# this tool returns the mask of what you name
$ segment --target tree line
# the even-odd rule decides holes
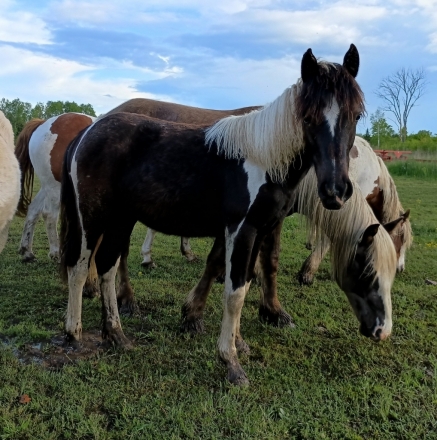
[[[408,150],[415,151],[419,150],[431,152],[437,152],[437,135],[427,130],[420,130],[416,133],[409,133],[404,129],[401,138],[399,131],[394,129],[388,122],[384,113],[379,107],[374,113],[370,115],[370,129],[366,129],[365,134],[358,134],[364,138],[376,149],[399,150]]]
[[[83,113],[92,116],[97,116],[91,104],[78,104],[73,101],[47,101],[47,103],[38,102],[35,106],[28,102],[24,102],[17,98],[13,100],[8,100],[3,97],[0,101],[0,109],[11,122],[14,132],[14,136],[17,137],[22,130],[25,124],[30,120],[36,118],[43,119],[47,119],[64,113],[71,112]]]

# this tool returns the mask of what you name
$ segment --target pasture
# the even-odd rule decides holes
[[[304,247],[305,235],[298,218],[287,218],[282,235],[278,293],[284,307],[294,318],[296,329],[280,329],[261,324],[258,319],[258,286],[252,285],[243,310],[241,331],[251,348],[251,354],[240,358],[250,381],[249,387],[237,388],[226,383],[226,369],[217,358],[216,345],[222,317],[222,285],[214,285],[205,313],[206,334],[192,338],[179,332],[180,308],[186,295],[200,277],[212,239],[192,239],[192,247],[199,260],[189,264],[179,255],[179,238],[158,235],[152,253],[158,268],[147,271],[141,267],[140,247],[145,234],[145,227],[137,224],[131,239],[129,269],[138,305],[137,314],[131,318],[122,318],[125,334],[135,341],[135,348],[127,352],[104,349],[94,355],[63,366],[46,365],[40,353],[48,357],[60,349],[47,342],[62,334],[67,301],[67,287],[60,282],[56,264],[47,259],[48,245],[42,222],[38,224],[34,245],[37,262],[23,265],[17,252],[24,220],[17,217],[12,224],[8,243],[0,259],[0,394],[0,439],[148,439],[229,438],[238,439],[362,439],[437,438],[437,286],[427,285],[425,279],[437,280],[437,184],[435,179],[394,176],[403,206],[410,209],[415,241],[407,256],[406,271],[397,276],[392,293],[394,329],[389,341],[376,344],[358,334],[358,323],[343,293],[330,279],[328,262],[324,262],[312,287],[300,287],[295,277],[308,252]],[[100,329],[101,304],[98,299],[85,299],[83,307],[84,332]],[[18,399],[26,393],[31,402],[21,404]]]

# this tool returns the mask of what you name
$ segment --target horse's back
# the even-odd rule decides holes
[[[202,125],[206,126],[211,125],[218,120],[231,115],[241,115],[250,112],[259,108],[258,106],[231,110],[216,110],[200,108],[173,103],[142,98],[135,98],[125,102],[107,113],[107,115],[113,114],[119,112],[124,112],[141,114],[158,119],[174,122]]]
[[[42,185],[46,181],[51,185],[55,181],[60,183],[61,179],[63,157],[69,144],[76,136],[81,131],[92,123],[95,118],[84,114],[74,113],[67,113],[52,117],[36,128],[30,139],[29,146],[29,154],[36,173],[40,177]]]

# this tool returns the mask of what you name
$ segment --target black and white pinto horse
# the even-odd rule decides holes
[[[68,280],[69,296],[66,320],[66,337],[74,343],[80,340],[82,329],[81,317],[82,291],[90,264],[95,264],[99,275],[103,307],[103,335],[118,346],[128,348],[131,344],[122,331],[117,305],[115,279],[120,257],[128,248],[130,236],[135,223],[139,221],[163,233],[190,237],[226,237],[226,264],[224,312],[218,347],[220,356],[227,365],[229,381],[235,384],[247,383],[247,378],[238,360],[236,345],[245,345],[240,334],[240,314],[262,240],[288,213],[293,202],[295,187],[313,164],[317,178],[318,194],[325,209],[338,210],[352,194],[353,188],[348,176],[349,152],[355,137],[356,123],[364,109],[363,95],[355,79],[359,65],[359,54],[352,44],[344,58],[343,65],[317,61],[310,49],[302,56],[301,79],[270,104],[258,111],[223,119],[205,131],[200,127],[162,121],[136,114],[118,113],[99,119],[70,145],[64,163],[61,197],[61,267]],[[379,323],[364,323],[372,329]]]

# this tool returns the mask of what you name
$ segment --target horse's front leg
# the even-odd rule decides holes
[[[194,334],[204,332],[203,314],[209,292],[216,277],[224,271],[225,265],[225,241],[224,237],[217,237],[209,254],[204,272],[198,284],[190,292],[182,308],[182,316],[181,331]]]
[[[219,355],[226,365],[228,370],[228,379],[232,384],[239,385],[243,385],[249,382],[245,373],[238,360],[236,341],[238,340],[238,346],[247,345],[241,336],[240,327],[241,312],[244,302],[245,295],[248,289],[252,275],[250,268],[252,253],[257,232],[254,228],[243,224],[236,232],[232,233],[226,232],[226,273],[224,297],[224,310],[220,337],[218,343]]]
[[[301,284],[306,285],[310,285],[313,283],[315,274],[317,271],[322,261],[326,254],[329,250],[330,246],[328,240],[325,238],[321,238],[316,244],[315,248],[305,261],[302,266],[298,274],[298,279]]]
[[[265,236],[261,246],[256,265],[256,275],[261,285],[261,293],[259,311],[259,317],[261,321],[275,326],[284,327],[294,327],[293,321],[290,315],[282,308],[277,295],[277,275],[279,262],[280,244],[280,236],[283,223],[282,219],[275,228],[270,233]]]

